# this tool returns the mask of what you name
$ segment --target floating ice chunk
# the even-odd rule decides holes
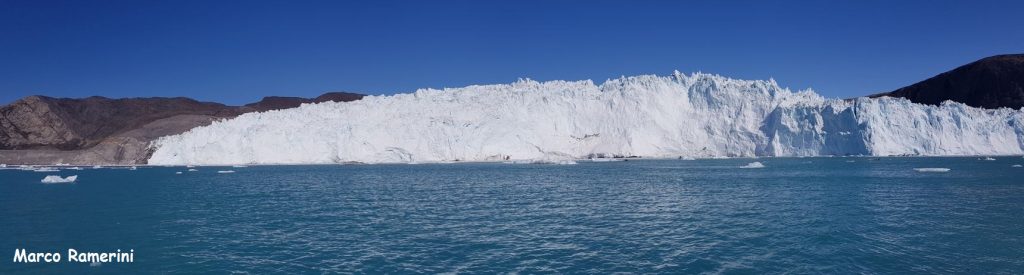
[[[590,159],[591,162],[614,162],[623,161],[623,159],[605,158],[593,158],[595,159]]]
[[[981,160],[989,161],[993,161],[997,160],[991,157],[986,157]]]
[[[70,170],[83,170],[83,168],[79,167],[71,167],[66,169]]]
[[[38,168],[32,169],[32,171],[37,172],[55,172],[59,171],[58,169],[51,167],[40,167],[42,168]]]
[[[1010,167],[1019,168],[1023,166],[1019,164],[1015,164]]]
[[[739,167],[741,168],[763,168],[766,166],[759,162],[752,162],[744,166]]]
[[[914,168],[915,171],[922,172],[946,172],[950,171],[950,168]]]
[[[196,166],[191,165],[187,165],[186,168],[193,168]]]
[[[43,183],[72,183],[76,181],[77,179],[77,175],[74,175],[63,178],[58,175],[49,175],[47,176],[40,181]]]
[[[102,169],[103,167],[104,166],[96,165],[91,168],[96,169]]]
[[[245,168],[248,166],[244,165],[234,165],[231,167],[236,168]]]
[[[137,170],[137,167],[136,166],[133,166],[129,167],[129,170]]]
[[[220,170],[216,172],[222,174],[231,173],[235,173],[235,171],[231,170]]]
[[[7,168],[7,164],[0,164],[0,168]]]
[[[186,171],[191,172],[195,172],[199,170],[195,169],[189,169]]]
[[[184,173],[180,171],[174,173],[177,174],[179,175]]]

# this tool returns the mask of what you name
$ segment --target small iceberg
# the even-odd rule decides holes
[[[914,168],[915,171],[922,172],[947,172],[951,170],[948,168]]]
[[[990,157],[986,157],[980,160],[990,161],[994,161],[997,159]]]
[[[234,165],[231,167],[236,168],[245,168],[249,166],[244,165]]]
[[[137,170],[137,167],[136,166],[133,166],[129,167],[129,170]]]
[[[79,167],[70,167],[65,169],[72,170],[83,170],[83,168]]]
[[[174,173],[177,174],[179,175],[184,173],[180,171]]]
[[[231,173],[235,173],[235,171],[231,170],[219,170],[221,171],[217,171],[217,173],[224,174]]]
[[[51,167],[41,167],[43,168],[40,168],[30,169],[35,172],[58,172],[59,170],[55,168]]]
[[[199,170],[195,169],[189,169],[186,171],[191,172],[195,172]]]
[[[72,183],[76,181],[77,179],[77,175],[74,175],[63,178],[58,175],[49,175],[47,176],[40,181],[43,183]]]
[[[595,159],[590,159],[591,162],[614,162],[623,161],[623,159],[605,158],[593,158]]]
[[[1015,164],[1010,167],[1018,168],[1023,167],[1024,167],[1024,166],[1023,166],[1019,164]]]
[[[93,169],[101,169],[104,167],[100,165],[96,165],[91,168]]]
[[[763,168],[766,166],[759,162],[752,162],[744,166],[739,167],[741,168]]]

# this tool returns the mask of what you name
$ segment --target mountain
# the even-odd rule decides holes
[[[298,107],[302,104],[311,103],[318,103],[330,101],[339,102],[344,102],[357,100],[361,99],[364,95],[355,93],[335,92],[330,92],[321,95],[315,98],[289,97],[273,96],[265,97],[261,100],[257,102],[244,105],[244,107],[252,108],[258,111],[262,111],[293,108]]]
[[[854,155],[976,155],[1024,153],[1024,111],[974,108],[960,103],[947,102],[937,106],[918,104],[899,98],[826,99],[810,91],[791,92],[772,81],[739,80],[701,73],[686,75],[677,72],[670,76],[645,75],[609,80],[597,86],[591,81],[522,81],[501,85],[482,85],[440,90],[428,89],[390,96],[371,96],[358,101],[314,104],[272,112],[247,114],[155,140],[149,164],[289,164],[312,163],[394,163],[507,160],[555,162],[594,157],[728,157]]]
[[[937,105],[947,100],[960,102],[973,107],[992,108],[1007,107],[1017,109],[1024,107],[1024,54],[1013,54],[988,57],[968,64],[917,83],[891,92],[873,95],[871,97],[885,96],[906,98],[917,103]]]
[[[220,103],[202,102],[186,98],[137,98],[115,99],[96,97],[77,99],[30,96],[0,108],[0,163],[52,164],[57,163],[90,164],[134,164],[145,160],[149,156],[148,143],[161,136],[178,134],[198,126],[207,125],[216,120],[230,118],[246,113],[297,107],[303,103],[350,100],[358,100],[362,95],[347,93],[329,93],[314,99],[297,98],[284,103],[266,99],[244,106],[228,106]]]

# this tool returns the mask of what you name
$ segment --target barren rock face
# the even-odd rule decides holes
[[[240,106],[227,106],[219,103],[201,102],[187,98],[144,98],[112,99],[101,97],[92,97],[80,99],[54,98],[42,96],[30,96],[0,108],[0,163],[15,164],[136,164],[143,163],[148,156],[148,142],[162,136],[178,134],[199,126],[209,125],[214,120],[234,117],[243,113],[296,107],[303,103],[330,101],[349,101],[361,98],[360,94],[337,93],[345,96],[321,99],[291,98],[281,101],[275,96],[269,101]]]
[[[976,61],[909,86],[887,93],[873,95],[871,97],[886,96],[907,98],[916,103],[937,105],[947,100],[963,103],[973,107],[990,108],[1008,107],[1014,109],[1024,108],[1024,54],[993,56]]]
[[[24,149],[45,146],[52,146],[56,148],[73,148],[81,145],[82,137],[66,123],[68,115],[58,110],[53,110],[52,106],[45,98],[38,96],[29,96],[0,109],[0,149]]]

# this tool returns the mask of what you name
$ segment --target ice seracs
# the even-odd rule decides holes
[[[1024,154],[1024,111],[1007,109],[980,109],[949,101],[938,106],[923,105],[896,98],[826,99],[809,90],[796,92],[780,87],[773,81],[748,81],[701,73],[687,75],[678,73],[668,76],[645,75],[608,80],[598,86],[591,81],[519,81],[509,84],[472,86],[439,90],[426,88],[409,94],[367,97],[359,101],[310,104],[291,109],[246,114],[154,141],[150,165],[312,164],[319,163],[411,163],[469,161],[548,162],[556,155],[559,161],[604,157],[699,158],[772,156],[1009,155]]]

